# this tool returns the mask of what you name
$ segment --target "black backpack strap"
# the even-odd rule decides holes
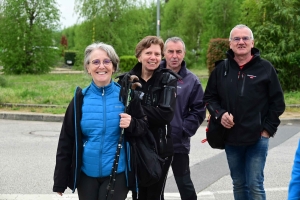
[[[225,83],[225,94],[226,96],[227,110],[230,115],[229,97],[228,96],[228,82],[227,78],[226,78]],[[226,77],[227,77],[229,70],[229,63],[228,59],[225,59],[224,62],[225,62],[224,71],[224,77]]]

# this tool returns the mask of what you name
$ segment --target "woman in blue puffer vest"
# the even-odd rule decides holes
[[[125,113],[123,103],[119,100],[120,86],[116,83],[112,81],[112,75],[118,68],[119,58],[112,46],[102,43],[95,43],[88,46],[85,50],[84,69],[92,78],[91,84],[82,90],[78,87],[75,92],[75,94],[66,111],[59,139],[56,158],[56,163],[54,175],[54,182],[53,191],[62,195],[68,186],[74,192],[77,187],[79,199],[87,199],[91,200],[106,199],[107,190],[119,140],[122,128],[126,128],[126,132],[143,132],[147,127],[147,123],[142,119],[137,119]],[[125,154],[127,146],[123,139],[122,147],[120,151],[118,166],[115,179],[113,199],[126,199],[128,191],[126,176],[127,164],[128,158]]]

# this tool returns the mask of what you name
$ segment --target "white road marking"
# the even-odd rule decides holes
[[[63,196],[60,196],[56,194],[0,194],[0,200],[78,200],[78,198],[77,194],[63,194]],[[214,194],[229,194],[233,193],[232,190],[223,190],[221,191],[203,191],[198,193],[197,196],[199,200],[215,200],[215,198]],[[166,200],[180,200],[180,196],[179,193],[165,193],[164,195]],[[278,191],[286,191],[289,189],[286,187],[280,187],[276,188],[266,188],[265,191],[273,192]],[[129,192],[127,200],[131,200],[131,193],[130,194]]]

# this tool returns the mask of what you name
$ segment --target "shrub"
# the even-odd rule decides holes
[[[278,73],[278,77],[280,81],[282,87],[284,91],[298,91],[300,87],[300,51],[296,52],[290,52],[285,55],[276,54],[278,53],[276,52],[266,54],[262,57],[268,60],[273,64],[276,69]]]
[[[209,71],[209,76],[215,67],[215,62],[219,60],[227,58],[226,57],[226,52],[229,48],[229,43],[228,39],[220,38],[215,38],[217,39],[212,39],[210,40],[207,55],[207,67]]]
[[[136,57],[134,56],[130,56],[126,55],[128,56],[122,56],[120,57],[120,61],[119,70],[122,72],[127,72],[131,70],[137,63],[138,61]]]

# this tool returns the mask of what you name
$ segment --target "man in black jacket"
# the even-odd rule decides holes
[[[284,112],[285,106],[283,92],[278,79],[276,71],[270,62],[260,57],[259,49],[254,48],[254,39],[252,31],[246,25],[237,25],[231,30],[229,39],[230,43],[230,50],[227,51],[228,65],[228,71],[224,72],[224,61],[219,62],[209,78],[204,97],[207,108],[211,115],[217,119],[226,129],[225,150],[233,184],[233,191],[235,200],[265,200],[266,196],[263,184],[264,180],[264,170],[269,144],[269,138],[274,136],[280,123],[279,116]]]

